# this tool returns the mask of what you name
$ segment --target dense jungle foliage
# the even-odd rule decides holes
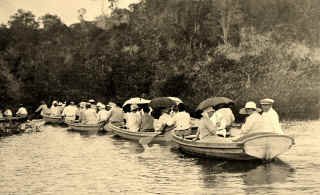
[[[90,98],[105,102],[110,100],[122,102],[131,97],[141,96],[147,98],[162,96],[178,96],[192,109],[204,99],[211,96],[226,96],[236,101],[236,110],[250,100],[257,101],[263,98],[273,98],[276,102],[275,107],[282,119],[307,119],[319,117],[319,73],[320,51],[320,1],[316,0],[185,0],[142,0],[126,9],[116,8],[116,0],[109,0],[113,5],[111,15],[102,14],[93,21],[87,21],[82,17],[79,22],[68,26],[56,15],[47,14],[38,18],[29,11],[19,9],[7,23],[0,25],[0,105],[4,108],[23,103],[33,110],[41,100],[51,101],[53,99],[78,101]]]

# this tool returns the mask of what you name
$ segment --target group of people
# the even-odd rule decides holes
[[[121,105],[110,102],[106,105],[91,99],[87,102],[81,102],[77,105],[72,101],[67,105],[60,102],[54,101],[49,109],[44,102],[35,112],[41,112],[42,115],[61,116],[67,121],[75,121],[86,124],[96,124],[100,122],[124,122],[127,129],[133,132],[142,132],[153,131],[161,133],[175,129],[176,133],[182,136],[188,136],[193,123],[189,113],[186,111],[183,102],[170,107],[165,107],[157,109],[153,109],[147,104],[130,104],[129,110],[124,112]],[[258,132],[270,132],[283,134],[279,121],[279,117],[277,113],[272,107],[274,100],[270,99],[264,99],[260,101],[262,110],[256,106],[255,102],[250,101],[245,104],[245,107],[240,110],[240,114],[247,115],[246,121],[241,128],[241,135]],[[230,130],[235,118],[230,106],[226,104],[222,104],[214,107],[210,106],[201,111],[201,118],[198,123],[198,130],[194,140],[207,141],[213,137],[219,136],[227,138],[230,134]]]
[[[25,118],[28,114],[28,113],[27,109],[24,106],[23,104],[20,104],[18,109],[16,113],[15,112],[15,116],[20,117],[21,115],[21,117],[25,116]],[[4,112],[1,108],[0,111],[0,118],[9,117],[13,117],[14,115],[14,114],[10,108],[5,109]]]
[[[241,132],[240,137],[247,134],[263,132],[266,133],[276,133],[283,134],[280,124],[278,115],[276,111],[272,107],[274,100],[270,99],[264,99],[260,101],[262,109],[256,107],[256,102],[250,101],[245,104],[245,107],[240,110],[240,114],[244,114],[247,115],[245,122],[241,128]],[[206,142],[211,139],[217,135],[221,135],[224,137],[228,136],[234,118],[232,111],[228,108],[223,108],[215,110],[213,107],[208,107],[202,111],[202,116],[196,138],[193,140],[198,140]]]
[[[56,101],[57,100],[53,101],[50,109],[43,100],[40,105],[35,112],[40,113],[43,117],[43,115],[57,117],[63,117],[66,122],[77,122],[85,124],[97,124],[101,122],[118,121],[123,120],[123,113],[121,108],[116,103],[110,102],[106,105],[100,102],[96,103],[97,102],[92,99],[87,102],[80,102],[77,106],[74,101],[70,101],[69,104]]]

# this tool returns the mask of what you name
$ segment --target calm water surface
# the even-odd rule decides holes
[[[154,145],[145,149],[139,144],[117,138],[109,134],[89,135],[66,131],[66,128],[49,126],[43,127],[43,131],[38,133],[18,135],[0,139],[0,193],[5,195],[14,194],[24,195],[33,194],[56,195],[65,194],[69,195],[106,194],[278,194],[320,194],[320,130],[320,121],[296,122],[289,126],[285,126],[285,132],[296,138],[296,145],[289,151],[274,162],[267,164],[256,162],[242,162],[209,160],[191,157],[182,154],[170,145]]]

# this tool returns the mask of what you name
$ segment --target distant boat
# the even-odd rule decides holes
[[[233,160],[252,160],[259,159],[269,161],[280,155],[290,149],[293,144],[294,146],[294,139],[289,136],[271,133],[256,133],[251,135],[247,135],[243,137],[235,142],[231,141],[231,140],[224,142],[209,143],[190,140],[177,135],[173,132],[172,141],[177,144],[180,149],[186,153],[188,153],[199,156],[204,157],[219,158]],[[231,139],[229,138],[223,138],[226,139]]]
[[[17,134],[21,132],[19,128],[19,126],[23,123],[27,121],[27,116],[18,116],[16,117],[6,117],[0,118],[0,137],[3,136],[14,134]]]
[[[111,123],[108,123],[107,125],[107,129],[122,138],[134,141],[139,141],[143,138],[149,138],[153,137],[152,142],[152,143],[163,142],[167,142],[171,140],[172,136],[171,137],[171,132],[170,130],[165,133],[162,135],[158,135],[158,133],[153,131],[154,132],[134,132],[127,130],[123,122],[119,122],[113,123],[115,122]]]
[[[65,123],[69,126],[70,130],[84,132],[95,131],[99,131],[103,129],[104,123],[90,124],[86,124],[74,122],[67,122]]]
[[[42,115],[43,118],[46,123],[55,124],[60,124],[64,123],[64,119],[60,116],[54,116],[46,115]]]

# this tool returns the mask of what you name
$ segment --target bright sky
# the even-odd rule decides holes
[[[65,23],[69,25],[78,22],[78,13],[77,11],[81,8],[86,8],[87,12],[84,17],[85,19],[89,21],[102,14],[102,9],[106,14],[110,12],[106,4],[103,10],[103,0],[0,0],[0,24],[7,24],[8,21],[11,15],[13,15],[18,9],[22,9],[30,11],[34,14],[37,18],[46,14],[47,13],[58,15],[62,20]],[[119,8],[127,8],[129,4],[139,2],[139,0],[119,0]]]

